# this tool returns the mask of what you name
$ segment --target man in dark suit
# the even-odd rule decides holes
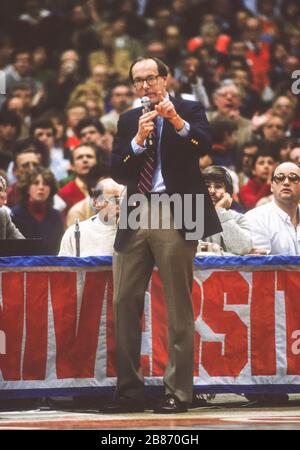
[[[168,335],[169,361],[164,374],[165,396],[155,409],[155,413],[174,413],[185,412],[192,399],[194,339],[194,318],[191,297],[193,274],[193,262],[197,245],[197,239],[217,233],[222,230],[199,169],[199,157],[209,152],[210,145],[209,128],[201,103],[172,99],[166,91],[168,69],[163,62],[156,58],[140,58],[131,65],[130,76],[137,94],[141,98],[147,95],[153,108],[147,111],[139,107],[120,116],[112,157],[112,176],[117,182],[127,186],[127,202],[133,194],[139,193],[147,200],[139,203],[141,219],[153,219],[153,198],[178,194],[183,204],[183,213],[178,215],[175,211],[176,203],[164,205],[158,217],[159,227],[135,228],[128,222],[125,228],[122,216],[125,210],[122,206],[119,228],[117,232],[113,262],[114,278],[114,305],[117,348],[117,369],[118,379],[114,403],[107,408],[105,412],[115,413],[144,411],[144,386],[140,363],[141,339],[141,323],[145,293],[154,265],[158,268],[164,287],[168,316]],[[203,221],[204,226],[199,236],[195,233],[188,236],[191,229],[185,219],[187,214],[197,222]],[[197,207],[197,197],[204,193],[204,206],[199,213]],[[168,229],[161,226],[165,215],[170,222]],[[126,209],[129,215],[134,205]],[[184,225],[178,225],[183,216]]]

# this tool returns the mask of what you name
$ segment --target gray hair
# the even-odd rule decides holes
[[[233,81],[235,80],[229,79],[224,79],[219,85],[216,89],[213,94],[213,98],[214,97],[218,96],[219,92],[225,87],[230,86],[234,86],[236,89],[238,93],[239,97],[241,97],[241,92],[239,86]]]

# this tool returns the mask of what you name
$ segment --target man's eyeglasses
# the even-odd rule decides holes
[[[283,130],[284,128],[284,126],[280,125],[273,124],[270,124],[266,125],[266,128],[275,128],[279,130]]]
[[[145,83],[145,80],[148,85],[149,86],[153,86],[157,83],[157,79],[161,76],[159,75],[155,75],[157,76],[151,75],[153,76],[149,76],[144,79],[140,79],[138,78],[134,80],[133,79],[133,84],[136,89],[141,89],[144,85],[144,81]]]
[[[282,174],[284,173],[280,173],[278,174],[277,174],[272,177],[272,181],[273,181],[277,184],[282,183],[284,182],[286,178],[291,182],[296,184],[299,183],[300,179],[300,176],[294,173],[289,173],[288,175]]]

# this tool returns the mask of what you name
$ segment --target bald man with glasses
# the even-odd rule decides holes
[[[252,254],[265,254],[300,255],[300,208],[299,204],[300,198],[300,169],[297,164],[289,162],[285,162],[276,167],[272,174],[271,183],[271,187],[274,197],[272,202],[248,211],[245,216],[250,226],[253,244]]]

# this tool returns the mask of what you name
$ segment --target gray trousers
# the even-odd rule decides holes
[[[191,402],[192,398],[194,358],[194,318],[191,294],[193,279],[193,261],[197,246],[197,241],[185,241],[179,231],[173,228],[173,220],[171,215],[171,229],[139,229],[134,232],[124,250],[115,253],[113,257],[114,297],[114,312],[117,354],[117,382],[116,397],[125,396],[134,400],[143,400],[144,392],[143,375],[141,371],[140,362],[142,327],[142,318],[144,307],[144,296],[155,264],[158,268],[163,285],[168,315],[168,350],[169,360],[163,378],[166,394],[174,394],[180,401]]]

